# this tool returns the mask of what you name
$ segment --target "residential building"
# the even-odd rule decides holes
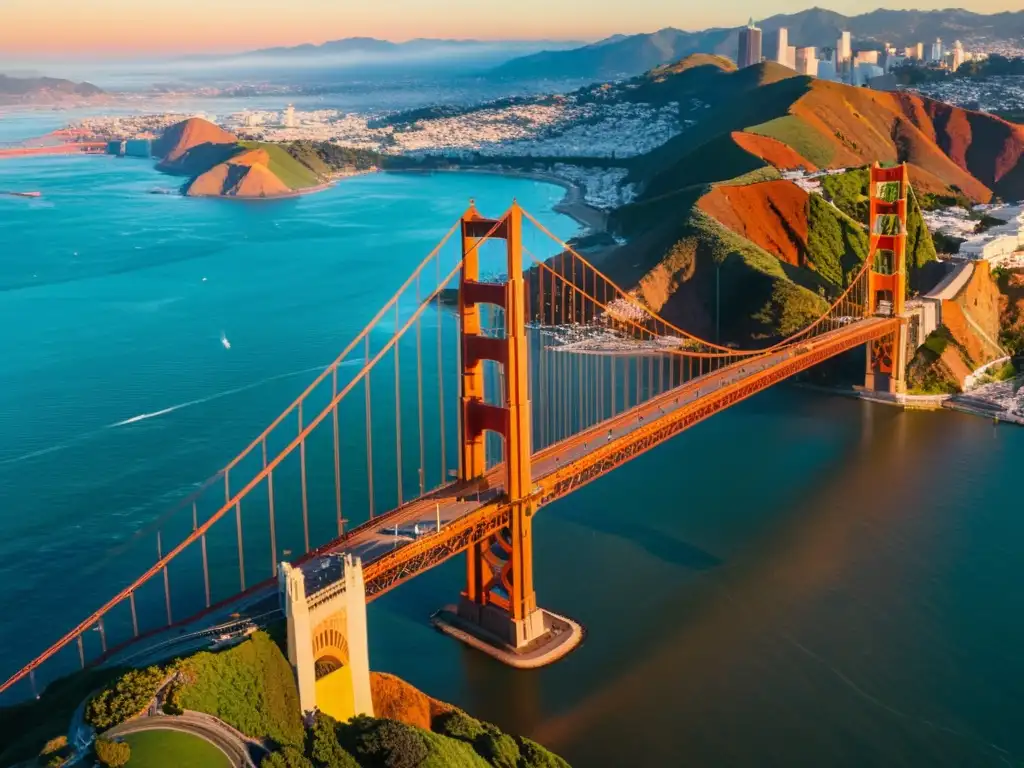
[[[737,59],[737,65],[740,69],[761,63],[762,59],[762,30],[756,26],[751,18],[746,28],[740,30],[739,37],[739,47]]]

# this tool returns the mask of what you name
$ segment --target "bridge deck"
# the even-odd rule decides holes
[[[869,318],[798,344],[735,364],[687,382],[636,407],[533,455],[533,474],[538,503],[548,503],[716,412],[826,358],[892,332],[900,321],[888,318]],[[298,562],[304,573],[311,602],[318,599],[317,591],[330,590],[340,577],[338,555],[353,554],[363,559],[368,601],[464,550],[484,530],[502,526],[509,509],[502,499],[503,466],[491,469],[481,483],[452,483],[350,530],[343,537],[311,552]],[[236,611],[265,612],[276,603],[276,582],[270,578],[236,599],[183,623],[128,646],[117,658],[139,654],[140,646],[165,648],[174,632],[185,642],[196,632],[228,620]],[[641,443],[641,433],[661,435]],[[625,447],[626,459],[610,458]],[[667,431],[662,426],[674,423],[675,428]]]

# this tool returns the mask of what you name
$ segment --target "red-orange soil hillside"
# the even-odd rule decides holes
[[[745,151],[763,160],[778,169],[793,169],[802,168],[807,171],[812,172],[819,170],[815,165],[803,157],[795,150],[786,144],[775,139],[755,134],[742,132],[733,132],[731,136],[734,142]]]
[[[190,118],[167,128],[159,139],[154,143],[153,153],[165,163],[171,164],[182,158],[189,150],[204,144],[235,144],[239,140],[236,136],[205,120],[198,118]]]
[[[987,201],[992,197],[992,189],[945,153],[932,134],[920,128],[908,113],[911,109],[905,95],[852,87],[824,80],[815,80],[808,91],[793,104],[789,112],[819,133],[819,140],[828,141],[833,154],[830,167],[846,167],[881,162],[907,161],[911,166],[912,180],[919,191],[944,192],[954,185],[976,200]],[[982,115],[987,120],[1002,122]]]
[[[188,188],[187,195],[192,197],[213,196],[226,196],[244,198],[258,198],[287,196],[293,192],[269,169],[270,155],[264,150],[248,150],[232,157],[226,162],[220,163],[196,178]]]
[[[924,99],[914,94],[899,93],[893,95],[905,115],[919,130],[941,148],[953,162],[1005,197],[1014,198],[1024,197],[1024,126],[1012,124],[988,114],[960,109],[945,103]]]
[[[713,188],[698,201],[698,207],[728,228],[748,239],[786,263],[803,267],[808,235],[808,195],[799,187],[790,181],[772,181],[741,186],[720,185]]]

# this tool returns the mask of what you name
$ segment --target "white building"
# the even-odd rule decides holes
[[[965,53],[962,42],[958,40],[954,42],[951,54],[951,61],[950,65],[951,71],[955,73],[964,62],[965,60]]]
[[[941,62],[943,58],[943,44],[941,38],[937,38],[935,43],[932,44],[931,49],[931,54],[929,60],[932,62]]]
[[[780,27],[772,38],[767,56],[773,61],[788,67],[789,65],[787,61],[788,41],[788,29],[785,27]]]
[[[843,31],[837,41],[835,56],[837,67],[839,69],[838,65],[843,62],[849,61],[852,57],[851,34],[847,31]]]
[[[785,66],[796,71],[796,46],[787,46]]]
[[[296,127],[295,111],[293,105],[289,104],[286,108],[283,114],[282,124],[287,128],[292,128]]]
[[[814,77],[819,77],[819,62],[817,58],[815,47],[802,47],[795,50],[795,69],[799,74]]]

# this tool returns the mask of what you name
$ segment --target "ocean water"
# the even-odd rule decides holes
[[[150,192],[178,182],[156,172],[149,162],[100,157],[16,159],[0,163],[0,188],[42,191],[38,200],[0,196],[0,499],[0,612],[0,645],[12,658],[29,659],[151,563],[156,551],[150,536],[141,552],[133,537],[230,460],[282,411],[372,318],[474,198],[479,210],[499,216],[514,198],[566,238],[578,229],[573,221],[550,211],[564,193],[558,186],[488,175],[375,175],[353,178],[325,192],[289,200],[258,202],[197,200]],[[124,556],[119,550],[126,542],[136,547]]]
[[[429,613],[456,598],[465,577],[460,557],[374,601],[369,610],[371,667],[401,675],[427,692],[560,751],[574,766],[1018,765],[1024,758],[1020,719],[1024,698],[1024,607],[1019,466],[1024,458],[1024,430],[953,413],[909,413],[782,386],[735,407],[544,510],[534,523],[538,602],[581,621],[589,631],[583,645],[555,666],[530,672],[512,671],[428,628]],[[169,183],[145,162],[100,158],[35,158],[0,163],[0,187],[43,189],[43,200],[0,199],[0,648],[11,669],[93,608],[156,553],[118,548],[245,445],[365,323],[473,196],[485,213],[501,212],[513,195],[565,238],[576,225],[549,212],[562,190],[534,182],[472,175],[363,176],[317,196],[258,205],[147,194]]]

